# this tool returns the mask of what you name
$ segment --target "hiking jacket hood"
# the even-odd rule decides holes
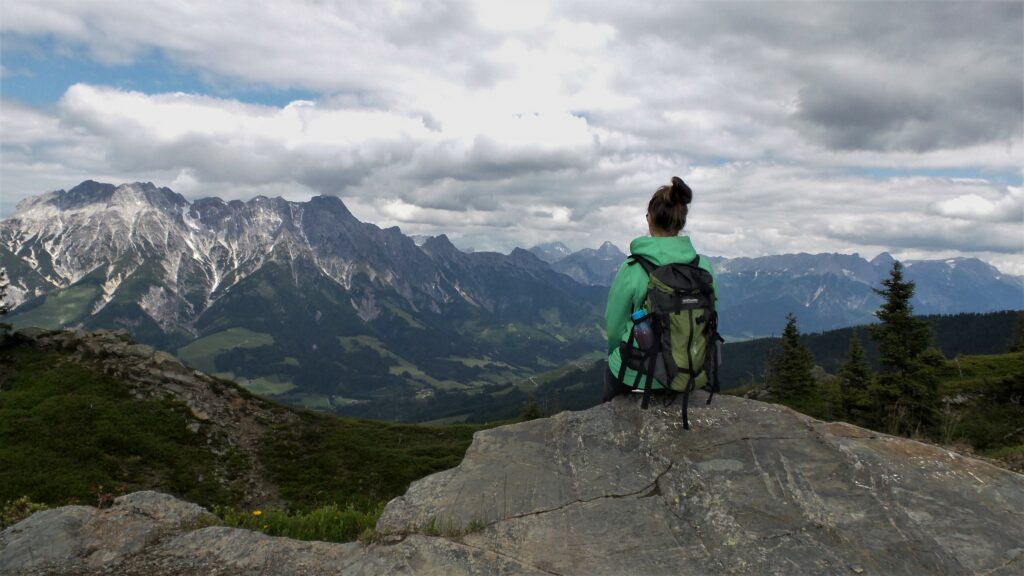
[[[620,267],[610,288],[605,315],[607,336],[608,366],[612,374],[618,374],[621,364],[619,345],[627,341],[632,327],[630,316],[632,312],[643,307],[646,299],[648,283],[648,276],[640,264],[630,265],[630,260],[626,260]],[[643,236],[633,240],[630,245],[630,253],[647,259],[657,266],[674,263],[691,263],[697,255],[688,236],[660,237]],[[707,258],[701,257],[699,267],[710,272],[714,280],[714,273]],[[630,383],[637,374],[628,368],[624,380]],[[654,380],[653,387],[660,388],[660,383]],[[717,280],[714,285],[717,302]]]

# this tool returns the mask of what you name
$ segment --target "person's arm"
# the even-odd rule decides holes
[[[629,282],[630,268],[627,261],[621,265],[614,279],[609,292],[605,315],[608,354],[618,347],[621,341],[621,336],[632,312],[633,289]]]
[[[719,291],[717,281],[717,277],[709,261],[706,266],[708,271],[712,276],[712,286],[714,291],[715,297],[715,307],[717,310],[717,306],[719,298]]]

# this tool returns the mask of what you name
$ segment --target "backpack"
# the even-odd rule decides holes
[[[646,350],[639,348],[632,328],[628,340],[620,345],[621,365],[617,378],[620,383],[635,390],[643,390],[642,408],[647,409],[652,391],[652,380],[656,378],[665,388],[669,396],[666,405],[670,405],[678,394],[682,394],[682,417],[685,430],[690,428],[687,415],[689,395],[695,387],[700,386],[709,390],[708,405],[720,388],[718,371],[721,361],[721,345],[725,341],[717,332],[717,316],[712,276],[709,272],[699,267],[700,255],[688,263],[675,263],[659,266],[640,256],[631,254],[629,265],[640,264],[649,276],[645,306],[654,333],[653,344]],[[633,383],[626,383],[624,379],[627,366],[638,373]]]

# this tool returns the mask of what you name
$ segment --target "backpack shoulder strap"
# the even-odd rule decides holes
[[[648,274],[649,274],[658,267],[644,257],[634,254],[630,254],[628,258],[629,262],[628,264],[631,265],[638,263],[643,267]],[[699,268],[701,259],[700,255],[698,254],[689,262],[686,265]]]
[[[654,264],[644,257],[634,254],[630,254],[628,258],[630,259],[629,265],[631,265],[639,263],[644,270],[649,275],[657,268]]]

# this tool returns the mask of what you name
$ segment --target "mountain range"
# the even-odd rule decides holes
[[[0,223],[0,257],[12,283],[8,292],[17,306],[10,318],[15,325],[128,328],[137,339],[173,352],[197,368],[241,381],[253,390],[317,408],[380,406],[377,417],[413,419],[415,399],[426,402],[435,394],[499,385],[583,355],[600,346],[604,288],[578,285],[524,249],[505,254],[461,252],[443,235],[418,245],[397,228],[384,229],[357,220],[337,197],[321,196],[299,203],[261,196],[246,202],[206,198],[191,202],[170,190],[142,182],[117,186],[88,181],[67,191],[55,191],[21,202],[14,215]]]
[[[611,243],[574,252],[559,242],[505,253],[461,251],[445,236],[410,238],[395,227],[383,229],[358,220],[337,196],[317,196],[304,203],[260,196],[246,202],[206,198],[190,201],[169,189],[146,183],[116,185],[87,181],[71,189],[51,192],[22,201],[13,215],[0,222],[0,266],[7,270],[13,324],[48,327],[128,328],[138,340],[172,352],[196,368],[238,380],[255,392],[316,408],[391,419],[421,419],[445,403],[472,403],[479,394],[502,395],[531,386],[531,376],[603,349],[603,314],[607,288],[626,255]],[[718,276],[723,332],[732,339],[777,334],[788,312],[795,312],[804,333],[868,323],[881,300],[872,290],[887,276],[893,260],[887,253],[868,261],[855,254],[793,254],[755,258],[710,258]],[[916,282],[915,311],[924,315],[1024,308],[1024,282],[974,258],[905,262],[908,277]]]
[[[801,253],[750,258],[725,258],[710,256],[720,288],[719,306],[723,332],[734,337],[762,337],[780,332],[786,313],[797,314],[801,329],[807,332],[817,332],[872,322],[874,312],[883,300],[873,291],[888,277],[895,259],[885,252],[869,261],[856,254],[823,253],[815,254]],[[903,260],[906,278],[915,282],[916,290],[912,303],[917,314],[928,315],[988,312],[1024,309],[1024,277],[1004,274],[994,267],[976,258],[960,257],[940,260]],[[560,243],[539,245],[530,250],[554,268],[588,285],[609,286],[626,254],[607,241],[598,250],[586,249],[573,252]]]
[[[597,250],[586,248],[573,252],[560,242],[542,244],[530,249],[537,257],[549,263],[552,268],[571,277],[578,282],[588,285],[610,286],[619,267],[626,258],[626,254],[613,244],[606,241]]]

